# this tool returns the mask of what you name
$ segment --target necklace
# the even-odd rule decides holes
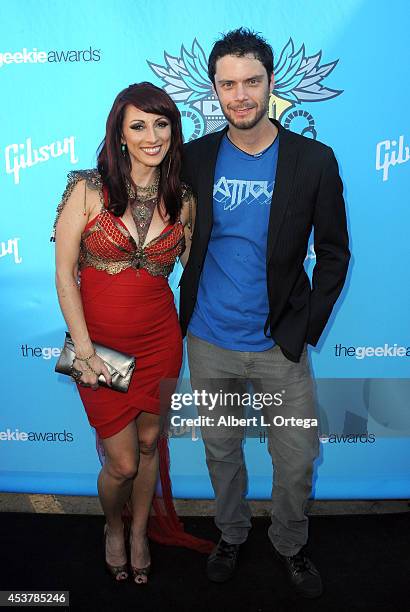
[[[159,172],[155,177],[154,182],[145,187],[139,186],[137,184],[137,194],[131,185],[132,184],[127,183],[127,190],[129,201],[131,214],[137,230],[139,247],[143,247],[153,216],[154,212],[158,202]]]
[[[155,176],[154,180],[150,185],[144,186],[136,185],[137,189],[137,193],[132,185],[132,184],[127,181],[127,192],[129,200],[133,200],[137,198],[140,201],[144,201],[145,199],[149,199],[157,195],[158,191],[160,174],[159,175],[159,171]]]

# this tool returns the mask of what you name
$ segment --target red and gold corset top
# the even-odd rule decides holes
[[[102,207],[99,214],[87,223],[81,238],[79,262],[80,269],[90,266],[111,274],[116,274],[130,267],[138,270],[144,268],[152,275],[168,277],[172,270],[176,260],[185,248],[184,227],[180,220],[165,227],[162,233],[141,247],[136,242],[121,219],[112,214],[105,206],[104,197],[104,191],[100,175],[96,170],[69,172],[68,184],[57,212],[57,218],[78,180],[86,179],[87,187],[99,190]]]

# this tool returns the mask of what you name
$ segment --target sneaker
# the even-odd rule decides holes
[[[209,579],[214,582],[224,582],[231,578],[236,568],[240,544],[230,544],[226,542],[221,538],[215,549],[208,558],[207,565],[207,575]]]
[[[321,578],[319,572],[309,558],[304,554],[302,549],[296,554],[292,556],[285,556],[281,554],[274,548],[275,554],[282,564],[287,574],[289,580],[297,593],[303,597],[308,598],[314,598],[318,597],[322,594],[323,590]]]

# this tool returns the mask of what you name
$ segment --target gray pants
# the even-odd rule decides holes
[[[305,512],[312,485],[313,462],[319,451],[318,427],[305,428],[301,426],[274,426],[273,421],[281,423],[280,417],[300,419],[316,419],[312,379],[305,349],[298,364],[285,359],[278,345],[264,352],[245,352],[223,349],[188,333],[188,355],[192,389],[209,393],[240,393],[248,391],[247,384],[251,384],[254,391],[259,393],[282,394],[283,402],[280,406],[266,406],[260,411],[271,425],[265,429],[268,439],[268,447],[274,469],[271,522],[268,533],[271,542],[280,553],[287,556],[295,555],[308,540],[308,519]],[[215,522],[226,542],[239,545],[246,540],[251,524],[251,511],[245,498],[247,489],[247,472],[243,454],[244,427],[226,425],[222,427],[202,427],[201,432],[205,447],[207,464],[216,499],[216,511]],[[218,418],[223,413],[243,417],[243,407],[233,404],[229,407],[218,405],[211,413],[208,406],[199,406],[198,411],[201,416],[212,416]]]

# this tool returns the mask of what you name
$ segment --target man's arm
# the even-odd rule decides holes
[[[321,177],[313,219],[314,231],[314,245],[316,256],[316,264],[313,272],[312,283],[312,292],[310,298],[310,314],[307,338],[308,343],[315,346],[319,339],[329,318],[334,305],[343,287],[347,273],[350,256],[348,245],[348,238],[345,207],[343,196],[343,185],[339,175],[338,165],[332,150],[330,148],[330,154],[324,166]]]
[[[194,170],[194,162],[193,143],[191,142],[185,144],[183,148],[183,153],[181,173],[181,180],[192,188],[193,192],[196,193],[197,191],[197,179],[196,174]]]

